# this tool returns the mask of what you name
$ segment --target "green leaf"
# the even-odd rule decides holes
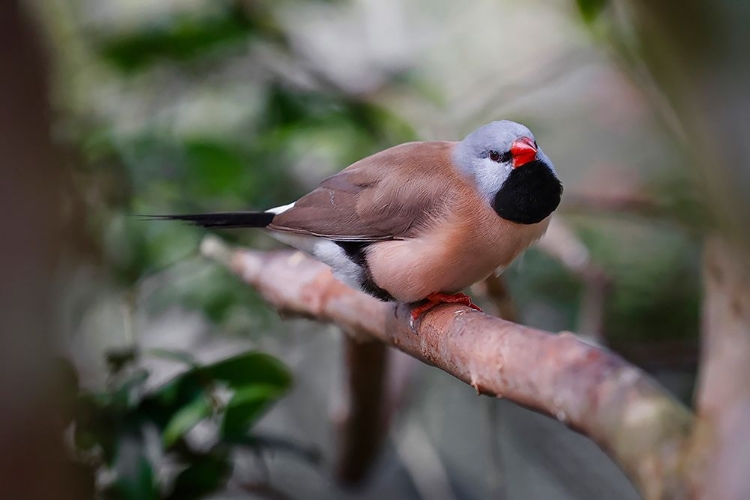
[[[292,379],[291,375],[281,362],[269,355],[258,352],[248,352],[202,367],[196,367],[176,377],[153,391],[142,400],[138,412],[164,430],[164,443],[168,446],[173,443],[191,427],[210,414],[206,392],[210,389],[213,382],[223,382],[237,391],[247,390],[257,385],[266,399],[275,399],[290,387]],[[267,396],[272,388],[274,397]]]
[[[112,403],[120,409],[130,409],[139,405],[145,389],[144,387],[149,375],[148,371],[141,369],[137,369],[122,380],[112,395]]]
[[[117,478],[108,497],[120,500],[154,500],[158,498],[158,489],[153,469],[145,454],[145,447],[140,435],[132,432],[127,432],[119,439],[114,467],[117,474]]]
[[[255,384],[260,384],[273,387],[278,390],[284,391],[291,386],[292,378],[291,374],[281,362],[268,354],[252,351],[235,356],[204,367],[202,371],[213,379],[223,381],[236,390]]]
[[[608,0],[576,0],[580,14],[586,23],[589,24],[593,23],[598,17],[607,5]]]
[[[211,454],[199,456],[193,459],[191,464],[176,477],[172,491],[166,499],[170,500],[196,500],[214,492],[222,486],[231,472],[231,465],[226,454]]]
[[[105,463],[111,463],[114,459],[116,448],[117,416],[112,407],[109,397],[85,393],[79,396],[76,409],[74,442],[77,449],[83,451],[88,451],[98,446],[101,449]]]
[[[246,39],[256,28],[239,5],[234,5],[216,9],[212,12],[184,13],[156,21],[131,33],[122,34],[115,37],[106,36],[100,49],[103,58],[125,73],[130,73],[144,68],[160,60],[186,61],[205,55],[216,48],[234,45]]]
[[[212,411],[211,406],[205,397],[201,395],[188,405],[184,406],[176,412],[167,424],[163,432],[162,437],[163,443],[165,447],[170,447],[188,431],[200,422],[211,415]]]
[[[206,384],[196,370],[190,370],[175,377],[153,391],[143,398],[137,412],[163,429],[173,420],[174,416],[184,408],[193,404],[197,399],[206,397]]]
[[[252,426],[270,405],[282,396],[284,391],[275,386],[261,385],[254,385],[237,391],[230,400],[227,405],[221,430],[221,434],[224,439],[231,440],[246,435]]]

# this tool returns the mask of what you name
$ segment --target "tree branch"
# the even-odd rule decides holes
[[[338,480],[347,485],[356,486],[364,480],[379,452],[387,430],[385,396],[387,368],[387,354],[384,344],[370,341],[366,342],[348,336],[344,341],[344,348],[346,360],[345,403],[345,413],[339,425],[339,449],[336,468]]]
[[[441,369],[475,388],[478,393],[505,398],[558,419],[592,439],[620,465],[647,498],[673,498],[682,495],[680,461],[692,423],[691,413],[672,398],[644,373],[613,354],[586,344],[567,332],[557,335],[494,318],[458,305],[443,305],[427,313],[414,330],[409,326],[410,306],[403,304],[387,304],[352,289],[336,280],[326,266],[298,252],[289,251],[263,252],[230,249],[214,237],[207,237],[202,246],[203,254],[229,267],[246,282],[256,287],[266,300],[285,315],[296,315],[336,324],[349,334],[371,336]]]
[[[694,440],[694,459],[698,466],[691,478],[691,488],[697,498],[747,498],[750,493],[750,478],[746,472],[750,457],[750,429],[747,424],[750,420],[750,363],[750,276],[749,255],[737,245],[725,238],[714,236],[707,239],[704,255],[704,269],[705,297],[703,307],[703,346],[696,401],[699,415]]]

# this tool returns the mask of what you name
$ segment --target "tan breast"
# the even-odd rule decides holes
[[[498,267],[507,267],[515,258],[543,235],[549,223],[549,218],[532,225],[516,224],[500,218],[491,207],[467,182],[457,177],[455,187],[456,191],[446,214],[423,230],[416,237],[404,240],[378,242],[372,245],[368,252],[368,261],[372,276],[377,285],[386,290],[397,299],[404,302],[415,302],[434,292],[457,292],[487,277]]]

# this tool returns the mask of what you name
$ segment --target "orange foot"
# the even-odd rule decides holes
[[[481,311],[481,309],[472,302],[470,297],[462,293],[452,294],[438,293],[430,293],[426,298],[427,302],[412,309],[411,314],[411,320],[412,324],[422,316],[422,315],[436,306],[445,303],[459,303],[476,310]]]

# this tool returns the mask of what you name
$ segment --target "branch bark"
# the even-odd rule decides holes
[[[458,305],[443,305],[427,313],[414,330],[409,326],[410,306],[403,304],[387,304],[352,289],[336,280],[325,265],[294,251],[262,252],[230,249],[214,237],[207,237],[202,246],[203,254],[222,263],[255,288],[282,314],[301,316],[335,324],[351,335],[373,337],[443,370],[470,385],[480,394],[502,397],[556,418],[591,438],[619,464],[647,498],[682,498],[681,461],[692,421],[691,413],[667,394],[645,374],[612,353],[587,345],[567,331],[557,335],[494,318]]]
[[[704,255],[704,271],[705,297],[703,307],[703,349],[701,355],[701,368],[696,398],[698,418],[693,444],[693,464],[696,474],[691,475],[691,486],[694,496],[699,498],[750,499],[750,478],[747,473],[747,467],[750,462],[750,426],[750,363],[750,265],[750,257],[738,245],[730,243],[724,238],[715,236],[707,240]]]
[[[337,458],[337,477],[344,485],[357,486],[367,475],[381,447],[387,428],[385,398],[386,381],[388,366],[388,352],[382,343],[348,337],[343,340],[346,362],[346,392],[345,413],[339,427],[339,450]]]

